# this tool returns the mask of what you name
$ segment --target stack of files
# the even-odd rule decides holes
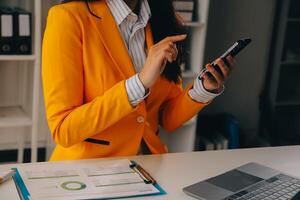
[[[214,150],[214,144],[211,140],[204,136],[200,136],[202,137],[199,137],[197,142],[196,143],[196,151],[205,151]]]
[[[179,16],[179,17],[183,19],[184,22],[189,22],[193,21],[193,16],[195,4],[194,0],[174,0],[173,3],[174,8],[176,12]]]
[[[29,165],[24,165],[14,169],[16,172],[13,178],[17,187],[21,199],[28,200],[63,200],[86,199],[112,199],[119,198],[138,197],[152,195],[161,195],[166,193],[152,177],[139,165],[136,162],[125,159],[113,160],[106,161],[94,160],[63,162],[37,163]]]
[[[214,146],[214,150],[221,150],[228,149],[228,146],[229,142],[227,138],[221,133],[220,132],[216,132],[215,134],[214,132],[212,139]]]
[[[0,54],[4,55],[10,55],[15,54],[13,55],[26,54],[31,54],[32,50],[32,35],[31,31],[32,27],[31,21],[31,13],[21,8],[0,7]]]
[[[198,146],[196,150],[221,150],[228,149],[228,146],[229,142],[227,138],[220,133],[216,134],[212,134],[214,135],[208,137],[203,136],[199,137],[199,141],[197,142],[197,146]]]
[[[240,127],[239,123],[235,117],[230,114],[226,113],[222,113],[215,115],[202,115],[198,117],[197,128],[197,133],[195,147],[196,150],[207,150],[205,142],[206,144],[209,140],[209,144],[213,144],[214,148],[211,148],[211,145],[208,145],[209,150],[229,149],[233,149],[240,148]]]

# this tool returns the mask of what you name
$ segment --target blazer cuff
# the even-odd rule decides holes
[[[126,90],[128,95],[129,100],[132,106],[134,107],[136,106],[142,101],[150,94],[150,90],[148,90],[146,91],[143,85],[138,76],[138,74],[136,74],[125,81]]]
[[[194,82],[193,88],[189,90],[189,96],[194,100],[198,102],[205,103],[206,103],[212,100],[216,97],[220,95],[224,92],[225,88],[224,84],[222,90],[222,91],[218,93],[212,93],[206,90],[203,85],[202,80],[197,77]]]

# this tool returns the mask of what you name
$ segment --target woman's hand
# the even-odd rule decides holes
[[[185,40],[187,35],[185,34],[183,35],[178,35],[167,37],[156,44],[149,49],[148,55],[144,66],[139,75],[139,77],[142,83],[146,89],[150,88],[153,85],[164,70],[165,66],[166,66],[167,62],[171,63],[175,61],[177,59],[178,51],[175,43],[181,41]]]
[[[222,72],[222,74],[217,71],[211,64],[207,64],[206,67],[207,71],[210,72],[211,75],[207,74],[209,73],[204,73],[203,77],[202,75],[203,85],[204,87],[207,91],[215,93],[220,93],[218,92],[222,91],[224,83],[225,83],[229,76],[231,72],[231,71],[235,65],[235,60],[232,56],[228,56],[227,55],[226,60],[228,64],[227,66],[224,61],[220,58],[216,60],[216,63],[219,67]]]

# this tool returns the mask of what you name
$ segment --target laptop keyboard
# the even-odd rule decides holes
[[[281,174],[259,183],[252,187],[237,193],[229,197],[225,198],[225,200],[279,200],[290,200],[299,190],[300,192],[300,179],[293,178],[289,176],[282,174]]]

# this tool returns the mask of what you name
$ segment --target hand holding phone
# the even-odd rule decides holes
[[[227,64],[226,57],[230,55],[233,57],[234,57],[241,51],[249,44],[250,44],[252,40],[249,38],[244,38],[246,39],[241,39],[235,42],[220,58]],[[218,73],[222,74],[222,72],[221,70],[216,63],[216,61],[212,62],[211,65],[215,68]],[[200,77],[200,80],[205,73],[209,73],[207,69],[205,67],[200,73],[199,79]]]

